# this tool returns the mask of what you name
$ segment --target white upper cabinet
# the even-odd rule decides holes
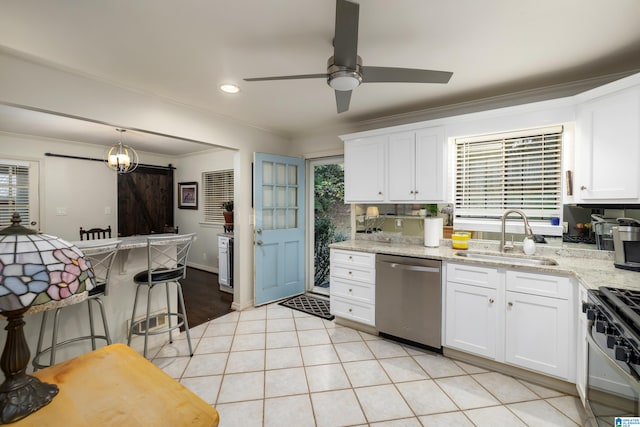
[[[446,162],[444,132],[442,127],[435,127],[412,132],[393,134],[389,137],[388,174],[388,200],[393,203],[408,202],[435,202],[444,201],[446,192],[444,171]]]
[[[345,203],[372,202],[382,202],[386,201],[385,182],[385,151],[388,137],[385,135],[354,139],[344,143],[344,169],[345,191]]]
[[[578,201],[591,202],[628,203],[640,201],[640,130],[640,87],[636,86],[611,93],[584,102],[578,106],[578,116],[576,134],[576,159],[574,189],[575,196]]]
[[[437,202],[445,200],[446,190],[446,151],[443,127],[434,127],[420,130],[365,137],[345,141],[345,203],[362,202],[393,203]]]

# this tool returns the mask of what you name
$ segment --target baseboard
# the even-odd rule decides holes
[[[494,371],[517,378],[571,395],[578,396],[575,384],[562,380],[509,365],[494,361],[450,348],[445,347],[442,352],[447,357]]]
[[[211,266],[199,264],[198,263],[188,262],[187,265],[189,267],[208,272],[218,274],[219,270],[216,268]]]

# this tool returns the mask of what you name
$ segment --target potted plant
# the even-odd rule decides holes
[[[225,221],[225,225],[233,224],[233,217],[234,201],[232,200],[222,202],[223,214]]]

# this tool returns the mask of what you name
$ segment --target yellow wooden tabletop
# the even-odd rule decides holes
[[[218,427],[219,415],[215,408],[207,403],[167,374],[124,344],[114,344],[36,372],[34,376],[45,382],[59,385],[59,391],[50,404],[12,425],[17,426],[146,426],[195,426]]]

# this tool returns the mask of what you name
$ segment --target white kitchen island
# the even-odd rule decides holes
[[[120,248],[115,260],[109,284],[107,295],[101,298],[104,304],[111,337],[113,343],[127,343],[128,327],[131,317],[136,288],[132,278],[135,274],[148,268],[147,251],[147,236],[132,236],[118,239],[104,239],[99,242],[122,240]],[[64,308],[60,315],[60,323],[58,335],[58,342],[89,333],[87,302],[83,302]],[[25,316],[25,332],[32,358],[35,352],[42,316],[41,312]],[[56,363],[92,350],[90,341],[84,341],[60,348],[56,352]],[[151,313],[166,306],[165,286],[153,290],[151,304]],[[168,334],[149,336],[149,356],[153,358],[155,348],[168,341]],[[44,347],[50,346],[51,329],[53,324],[52,312],[48,322],[45,338]],[[134,336],[130,346],[141,353],[143,345],[143,337]],[[99,312],[94,304],[94,319],[98,334],[102,333],[102,323],[99,319]],[[71,242],[81,249],[97,242],[97,240]],[[171,294],[172,311],[177,311],[177,297],[174,290]],[[146,296],[141,296],[138,318],[142,315]],[[0,332],[0,343],[4,343],[6,338],[4,326]],[[107,345],[103,340],[97,340],[97,346]],[[41,361],[47,361],[48,354]],[[175,338],[178,331],[173,331]]]

